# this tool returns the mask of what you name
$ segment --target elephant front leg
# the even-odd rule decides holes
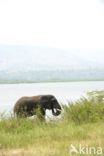
[[[37,113],[36,114],[39,120],[41,121],[45,121],[45,113],[46,115],[45,109],[41,108],[38,108]]]

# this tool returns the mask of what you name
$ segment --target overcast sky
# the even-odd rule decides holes
[[[39,46],[39,47],[43,46],[64,49],[88,49],[87,52],[82,51],[82,52],[78,51],[80,55],[84,55],[84,53],[96,58],[103,59],[104,55],[104,0],[0,0],[0,44],[7,45],[5,44],[14,45],[28,45]]]

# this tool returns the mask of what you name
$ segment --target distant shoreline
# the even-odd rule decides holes
[[[31,81],[27,81],[23,82],[25,81],[21,82],[23,81],[19,82],[18,81],[16,82],[0,82],[0,85],[5,84],[27,84],[40,83],[63,83],[76,82],[93,82],[91,81],[96,82],[100,81],[98,82],[103,81],[104,81],[104,79],[102,80],[95,80],[91,79],[93,80],[76,80],[62,81],[57,80],[53,81],[33,81],[29,82]]]

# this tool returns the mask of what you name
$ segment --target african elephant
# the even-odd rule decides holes
[[[45,119],[45,117],[46,109],[51,110],[52,110],[52,114],[55,116],[58,116],[61,112],[61,107],[58,102],[56,98],[52,95],[37,95],[39,96],[26,97],[22,97],[18,100],[14,106],[14,115],[15,113],[17,117],[28,117],[33,115],[37,115],[39,119],[40,118]]]

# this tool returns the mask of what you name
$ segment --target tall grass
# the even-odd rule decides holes
[[[104,121],[104,91],[93,91],[95,92],[91,92],[87,93],[87,97],[86,98],[84,97],[81,98],[75,102],[72,102],[67,105],[65,105],[63,106],[64,110],[64,116],[65,120],[69,121],[69,122],[73,121],[74,123],[79,124],[91,122]]]

